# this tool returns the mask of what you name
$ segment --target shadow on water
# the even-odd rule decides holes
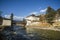
[[[0,33],[0,40],[31,40],[29,39],[23,35],[27,35],[26,30],[22,27],[18,26],[14,26],[12,27],[14,28],[10,27],[7,27],[3,29]],[[11,30],[13,29],[13,31]]]

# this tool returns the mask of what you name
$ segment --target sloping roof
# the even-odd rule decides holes
[[[35,14],[33,14],[26,17],[26,18],[31,16],[36,17],[40,17],[35,15]]]
[[[2,18],[6,20],[12,20],[7,18],[6,18]]]

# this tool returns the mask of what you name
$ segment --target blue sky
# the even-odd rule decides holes
[[[42,12],[40,11],[44,12],[42,11],[46,10],[47,7],[50,6],[56,10],[56,9],[60,8],[60,0],[0,0],[0,10],[4,12],[3,13],[2,15],[4,15],[2,16],[9,15],[12,13],[16,16],[18,16],[23,17],[31,14],[34,13],[36,14],[37,12],[37,14]]]

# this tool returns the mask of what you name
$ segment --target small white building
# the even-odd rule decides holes
[[[5,19],[7,18],[3,19],[2,26],[11,26],[11,19]]]
[[[34,15],[33,13],[32,15],[28,16],[25,18],[27,23],[26,26],[27,26],[34,22],[38,22],[39,21],[39,17]]]
[[[0,20],[0,26],[11,26],[11,19],[3,18]]]

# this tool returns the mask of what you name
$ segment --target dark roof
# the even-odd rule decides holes
[[[32,16],[35,17],[40,17],[38,16],[37,16],[34,14],[27,16],[28,17]]]
[[[6,18],[2,18],[6,20],[12,20],[7,18]]]

